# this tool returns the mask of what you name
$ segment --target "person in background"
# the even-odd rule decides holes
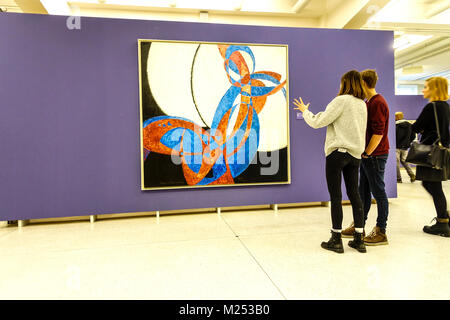
[[[362,84],[367,100],[367,114],[366,146],[362,156],[359,191],[363,204],[365,225],[371,205],[372,194],[376,200],[378,213],[376,225],[370,234],[364,238],[365,245],[371,246],[388,244],[388,240],[386,234],[386,230],[389,207],[387,195],[385,190],[384,173],[389,151],[388,129],[389,121],[389,110],[387,102],[382,95],[376,92],[375,88],[378,80],[378,76],[375,70],[365,70],[361,72]],[[342,237],[351,237],[355,226],[353,221],[353,224],[342,232]]]
[[[400,168],[400,163],[405,168],[410,178],[410,182],[414,182],[416,178],[414,172],[405,160],[407,156],[408,150],[412,141],[415,139],[416,135],[412,130],[410,121],[404,120],[404,116],[403,112],[395,112],[396,128],[396,145],[397,167],[397,182],[402,183]]]
[[[449,123],[450,121],[450,105],[446,102],[449,98],[448,91],[448,80],[442,77],[433,77],[426,80],[422,96],[430,101],[424,108],[416,121],[412,126],[413,131],[421,134],[420,143],[431,145],[438,139],[434,109],[436,110],[442,145],[448,148],[450,143]],[[421,166],[417,166],[416,173],[417,180],[421,180],[423,186],[428,193],[432,196],[437,215],[435,224],[431,226],[424,226],[423,231],[429,234],[450,237],[449,216],[447,210],[447,201],[442,186],[442,181],[446,181],[449,177],[447,175],[448,170],[439,170],[428,167]]]
[[[362,88],[361,77],[358,71],[352,70],[342,76],[339,94],[327,106],[325,111],[314,114],[308,110],[309,104],[305,106],[301,98],[294,100],[295,109],[302,112],[305,122],[313,128],[327,127],[326,139],[324,148],[326,157],[326,179],[331,201],[331,216],[332,222],[331,237],[328,242],[322,242],[321,247],[338,253],[344,252],[341,236],[343,217],[341,183],[343,175],[348,196],[352,206],[355,225],[354,239],[348,243],[350,247],[354,248],[360,252],[366,252],[363,237],[363,211],[362,204],[358,190],[358,172],[360,164],[361,154],[364,150],[367,119],[367,109],[364,102],[364,93]]]

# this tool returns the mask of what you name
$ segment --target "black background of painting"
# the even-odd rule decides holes
[[[146,159],[143,166],[144,174],[144,188],[187,186],[181,165],[174,164],[172,160],[171,156],[151,152]],[[259,160],[261,152],[257,152],[256,156],[258,157],[256,163],[251,163],[247,169],[237,177],[233,178],[236,184],[284,182],[288,182],[288,175],[287,168],[288,160],[287,147],[279,150],[279,157],[274,157],[273,161],[278,161],[278,171],[273,175],[261,175],[261,169],[264,167],[270,167],[271,163],[263,165]],[[157,104],[150,89],[147,68],[147,64],[151,42],[141,42],[141,83],[142,105],[142,123],[150,118],[158,116],[166,115]],[[268,154],[264,153],[265,158],[270,157],[270,151]],[[211,171],[208,176],[212,175]]]
[[[186,186],[187,184],[184,177],[181,165],[177,165],[172,162],[171,156],[154,153],[150,153],[144,163],[144,184],[145,188],[157,187]],[[261,152],[257,152],[258,160],[256,164],[250,164],[246,170],[237,177],[234,178],[235,184],[257,183],[288,182],[287,161],[287,148],[279,149],[279,158],[276,158],[272,161],[279,161],[279,168],[275,175],[261,175],[261,169],[270,167],[270,163],[265,165],[264,165],[259,161]],[[266,156],[264,152],[264,158],[270,157],[270,153]],[[211,170],[210,173],[207,177],[213,174]]]
[[[166,115],[161,109],[156,102],[153,96],[149,85],[148,72],[147,73],[149,50],[150,50],[151,42],[141,42],[141,83],[142,105],[142,122],[150,118],[158,116]]]

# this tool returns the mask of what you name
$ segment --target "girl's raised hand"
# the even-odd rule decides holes
[[[309,108],[310,103],[309,102],[306,106],[303,102],[301,97],[297,98],[299,99],[294,99],[293,104],[298,107],[293,109],[298,110],[302,112],[303,112]]]

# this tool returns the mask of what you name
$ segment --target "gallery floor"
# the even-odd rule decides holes
[[[32,223],[21,228],[2,225],[0,229],[0,299],[247,299],[450,299],[450,261],[449,257],[450,239],[422,233],[423,225],[429,224],[434,215],[433,203],[418,181],[411,184],[403,171],[405,183],[398,185],[399,198],[390,200],[390,216],[388,230],[389,246],[369,247],[367,254],[362,254],[347,246],[348,240],[344,240],[345,253],[340,255],[320,249],[320,242],[329,238],[330,221],[329,208],[321,207],[279,209],[277,214],[270,210],[175,215],[161,215],[159,220],[154,216],[120,219],[103,219],[91,224],[88,220],[59,223]],[[351,207],[347,205],[344,209],[344,225],[351,223]],[[373,227],[377,208],[373,204],[368,223],[369,230]],[[450,182],[444,182],[446,195],[450,198]]]

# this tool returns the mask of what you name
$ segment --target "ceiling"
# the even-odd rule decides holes
[[[436,75],[444,76],[450,79],[450,0],[226,0],[56,0],[0,0],[0,7],[3,11],[16,12],[85,16],[188,21],[279,26],[348,29],[394,30],[395,72],[397,84],[422,84],[426,78]]]

